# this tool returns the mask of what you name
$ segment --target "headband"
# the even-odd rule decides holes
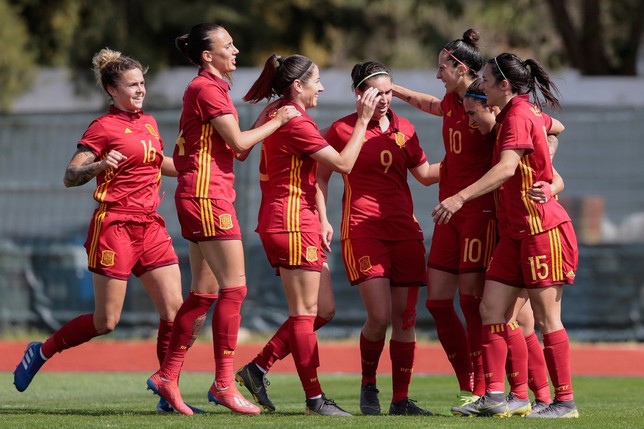
[[[309,70],[313,64],[313,61],[309,59],[309,63],[305,70],[297,77],[293,80],[297,80],[302,78]]]
[[[487,99],[486,95],[478,94],[470,92],[466,92],[464,97],[468,97],[475,98],[483,100],[487,100]]]
[[[501,74],[504,79],[504,80],[508,80],[509,83],[509,80],[505,75],[499,65],[498,60],[497,62],[497,58],[495,55],[494,59],[495,65],[496,63],[497,68]]]
[[[453,55],[453,53],[448,50],[444,48],[443,49],[444,51],[449,54],[451,58],[468,69],[470,69],[470,67],[463,63],[463,62]]]
[[[368,75],[359,82],[358,84],[354,85],[354,89],[358,89],[360,85],[366,81],[367,80],[375,76],[380,75],[388,75],[390,74],[386,71],[379,71]]]

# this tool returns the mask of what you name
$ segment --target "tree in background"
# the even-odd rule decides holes
[[[74,81],[79,85],[93,82],[88,60],[95,51],[107,46],[137,58],[150,67],[151,74],[171,66],[188,65],[174,46],[174,37],[189,31],[191,26],[199,22],[217,22],[229,30],[241,52],[237,59],[239,67],[259,66],[270,53],[305,53],[323,67],[348,67],[357,61],[377,59],[397,69],[434,67],[439,50],[448,41],[460,36],[468,28],[475,28],[482,33],[482,49],[487,56],[509,51],[537,59],[550,69],[572,67],[587,75],[615,74],[635,75],[638,50],[644,27],[644,0],[632,0],[403,0],[172,0],[0,0],[0,33],[0,42],[4,48],[18,53],[12,62],[5,59],[11,53],[2,51],[0,66],[0,104],[26,87],[30,70],[34,69],[33,56],[40,67],[67,67],[75,71]]]
[[[19,15],[11,5],[5,0],[0,0],[0,46],[0,112],[7,112],[12,98],[26,90],[32,81],[35,64],[33,56],[28,46],[28,35]]]
[[[617,1],[605,0],[573,0],[546,0],[569,61],[567,65],[578,70],[585,75],[636,75],[638,52],[644,32],[644,0],[621,0]]]

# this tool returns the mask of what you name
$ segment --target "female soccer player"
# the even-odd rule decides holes
[[[561,320],[561,300],[564,284],[573,284],[578,261],[578,252],[575,234],[568,214],[554,197],[543,203],[537,203],[525,197],[526,190],[539,181],[552,183],[553,171],[547,143],[547,131],[551,125],[549,117],[541,113],[542,106],[559,107],[556,87],[539,63],[531,59],[523,61],[514,54],[504,53],[488,60],[483,71],[483,86],[488,104],[501,108],[497,120],[499,127],[494,153],[494,165],[482,178],[454,195],[441,201],[432,214],[435,223],[448,223],[466,202],[479,196],[495,191],[498,199],[499,243],[494,252],[492,262],[486,276],[485,291],[481,305],[485,372],[489,380],[485,395],[467,406],[473,414],[486,415],[502,414],[507,407],[504,392],[504,368],[506,360],[508,339],[512,330],[506,322],[506,313],[523,288],[527,288],[537,324],[543,336],[545,356],[556,399],[546,408],[527,416],[535,418],[573,418],[579,415],[574,401],[570,367],[570,353],[568,337]]]
[[[360,348],[362,367],[360,407],[363,414],[380,414],[380,405],[376,383],[376,375],[379,359],[384,347],[387,330],[391,324],[392,331],[389,347],[393,371],[392,376],[393,395],[389,409],[389,415],[431,415],[432,413],[419,407],[408,395],[415,358],[416,338],[415,332],[417,299],[420,285],[424,285],[426,277],[424,238],[422,230],[413,213],[412,195],[406,179],[408,170],[421,183],[427,186],[438,181],[438,164],[430,166],[420,144],[414,126],[406,119],[397,115],[391,108],[393,81],[390,69],[376,61],[369,61],[354,65],[351,74],[354,92],[360,97],[372,87],[378,91],[380,101],[369,124],[359,157],[350,173],[343,175],[344,185],[343,210],[341,230],[343,258],[348,278],[352,285],[357,285],[368,315],[360,335]],[[337,150],[343,150],[354,130],[359,116],[356,112],[333,122],[326,135],[328,142]],[[326,197],[331,170],[321,164],[318,170],[320,188]]]
[[[179,310],[167,355],[159,371],[148,380],[148,387],[168,401],[176,410],[191,416],[192,410],[183,403],[178,386],[178,378],[186,353],[200,330],[210,306],[215,306],[212,320],[213,342],[216,367],[215,379],[208,393],[209,400],[242,414],[258,414],[260,410],[240,394],[234,383],[233,362],[241,318],[240,309],[246,294],[245,263],[240,229],[233,204],[235,199],[233,161],[236,155],[243,157],[253,147],[299,113],[292,106],[277,110],[275,116],[259,127],[243,132],[239,128],[237,112],[228,94],[231,73],[236,69],[236,57],[239,53],[229,33],[220,25],[205,23],[193,26],[190,33],[176,38],[176,45],[180,52],[199,68],[197,76],[191,81],[184,93],[179,133],[173,155],[178,177],[175,201],[183,237],[189,240],[189,253],[192,276],[191,293]]]
[[[114,330],[120,319],[126,292],[127,280],[131,274],[138,276],[160,315],[160,321],[157,340],[157,354],[160,364],[166,354],[175,317],[182,302],[181,280],[177,257],[163,219],[158,215],[160,174],[177,176],[172,159],[163,155],[163,144],[155,119],[141,110],[146,94],[144,75],[146,70],[138,61],[108,49],[103,49],[94,55],[92,62],[97,81],[113,101],[108,112],[93,121],[78,142],[77,149],[65,171],[64,182],[66,187],[81,186],[96,177],[97,186],[93,196],[98,204],[91,221],[85,245],[88,257],[88,268],[93,274],[95,312],[71,319],[43,343],[30,343],[14,373],[14,384],[19,391],[24,391],[43,364],[56,353],[82,344],[97,336],[107,334]],[[159,411],[172,411],[164,400],[157,407]]]
[[[317,125],[305,111],[316,106],[319,94],[324,90],[317,65],[310,59],[301,55],[292,55],[285,58],[273,54],[266,62],[261,74],[243,99],[254,103],[275,96],[279,97],[277,105],[296,107],[301,114],[264,141],[260,165],[260,183],[262,195],[257,229],[270,262],[279,272],[288,302],[289,317],[281,331],[288,332],[288,340],[299,376],[305,393],[307,414],[351,416],[323,394],[317,373],[319,363],[314,325],[317,314],[321,272],[324,258],[315,174],[318,163],[338,172],[347,173],[352,169],[360,150],[369,121],[380,98],[376,89],[367,90],[357,101],[358,120],[345,148],[340,153],[332,148],[320,134]]]
[[[510,387],[510,393],[507,398],[508,404],[507,413],[511,415],[524,415],[530,412],[537,412],[546,407],[552,402],[546,364],[542,348],[534,329],[534,319],[532,309],[528,297],[527,290],[523,290],[516,302],[506,314],[507,321],[515,328],[517,323],[524,337],[527,348],[527,356],[522,353],[510,353],[515,349],[522,348],[522,342],[520,336],[511,336],[510,339],[517,341],[517,346],[509,347],[508,360],[506,370]],[[463,100],[463,105],[470,121],[470,125],[477,128],[480,133],[496,135],[497,131],[497,125],[496,118],[500,110],[497,106],[491,106],[487,104],[487,98],[481,87],[482,83],[481,79],[476,79],[468,88]],[[527,195],[536,202],[545,203],[550,198],[562,192],[564,185],[563,180],[553,167],[553,179],[551,183],[541,181],[537,182],[527,190]],[[558,139],[555,135],[561,133],[564,128],[562,124],[552,117],[552,125],[548,131],[548,139],[549,153],[551,160],[556,151]],[[535,401],[529,406],[526,383],[534,393]],[[467,410],[462,407],[453,407],[452,412],[458,415],[467,414]],[[527,357],[527,371],[514,371],[518,368],[526,368],[523,360]]]
[[[485,386],[481,353],[481,322],[479,307],[487,268],[497,237],[493,198],[490,194],[468,201],[449,224],[435,224],[428,259],[428,291],[426,306],[434,319],[439,339],[454,370],[460,387],[458,402],[459,406],[475,400],[485,392]],[[428,113],[443,117],[442,129],[445,155],[441,165],[439,188],[439,201],[449,197],[479,179],[491,166],[494,137],[490,135],[483,135],[468,124],[468,118],[463,107],[463,98],[468,87],[476,78],[483,64],[483,57],[478,46],[479,32],[469,28],[460,39],[456,39],[446,44],[438,55],[438,71],[436,77],[444,83],[446,92],[442,100],[432,95],[412,91],[394,84],[394,95]],[[454,308],[454,297],[457,292],[466,323],[465,328]]]

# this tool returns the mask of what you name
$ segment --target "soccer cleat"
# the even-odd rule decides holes
[[[186,404],[183,400],[176,380],[163,380],[158,371],[147,380],[147,388],[157,395],[166,400],[170,407],[182,414],[190,416],[194,414],[193,409]],[[160,406],[157,405],[157,412]]]
[[[46,361],[41,354],[42,342],[33,342],[28,344],[21,360],[14,371],[14,385],[19,392],[23,392],[27,389],[34,377],[42,366]]]
[[[174,413],[175,411],[173,407],[161,396],[156,406],[156,411],[161,414],[168,413]],[[203,414],[207,413],[203,410],[186,403],[184,404],[192,410],[194,414]]]
[[[530,413],[532,409],[528,398],[524,399],[517,398],[513,393],[510,393],[506,399],[507,403],[507,412],[508,416],[517,416],[524,417]]]
[[[525,417],[529,418],[578,418],[579,414],[574,401],[575,400],[563,401],[554,400],[551,404],[537,412],[533,412]]]
[[[267,388],[270,384],[265,375],[257,366],[257,365],[251,362],[243,367],[236,373],[235,380],[242,386],[247,388],[256,402],[262,406],[267,412],[275,412],[275,407],[267,393]]]
[[[340,416],[352,416],[352,415],[338,406],[333,400],[327,399],[325,395],[323,395],[319,398],[315,399],[306,399],[306,406],[305,411],[306,415]]]
[[[224,388],[219,388],[216,381],[208,391],[208,400],[218,405],[222,405],[239,414],[247,414],[256,415],[261,413],[260,408],[248,401],[238,390],[234,384],[232,384]]]
[[[430,411],[424,410],[416,405],[414,400],[406,398],[396,403],[391,403],[389,411],[389,415],[425,415],[430,416],[434,414]]]
[[[492,397],[488,392],[475,401],[460,407],[453,407],[451,410],[452,414],[456,416],[462,416],[471,417],[475,416],[492,417],[508,417],[507,410],[508,406],[505,397],[501,397],[499,401]]]
[[[551,404],[548,402],[546,402],[535,399],[535,400],[531,405],[531,409],[532,407],[531,413],[537,413],[549,406]]]
[[[361,386],[360,399],[360,409],[363,414],[368,415],[379,415],[381,411],[380,403],[378,397],[379,391],[375,384],[368,384]]]
[[[461,407],[471,403],[479,399],[479,396],[474,394],[474,393],[467,391],[461,391],[457,396],[457,405],[454,407]]]

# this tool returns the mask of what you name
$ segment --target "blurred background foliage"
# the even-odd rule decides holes
[[[434,67],[439,49],[448,41],[460,37],[467,28],[476,28],[481,34],[481,47],[487,56],[506,51],[537,59],[549,68],[572,68],[584,75],[635,75],[638,52],[644,29],[644,0],[217,0],[0,0],[0,110],[6,110],[10,100],[28,89],[35,71],[40,67],[61,67],[70,69],[74,80],[80,87],[91,81],[90,64],[92,54],[106,45],[134,57],[150,67],[150,74],[168,67],[188,65],[174,47],[174,38],[188,32],[191,26],[200,22],[220,23],[227,28],[241,52],[237,60],[240,67],[259,66],[273,51],[282,54],[302,53],[311,57],[322,67],[347,67],[355,62],[371,58],[380,60],[394,68],[407,69]]]

